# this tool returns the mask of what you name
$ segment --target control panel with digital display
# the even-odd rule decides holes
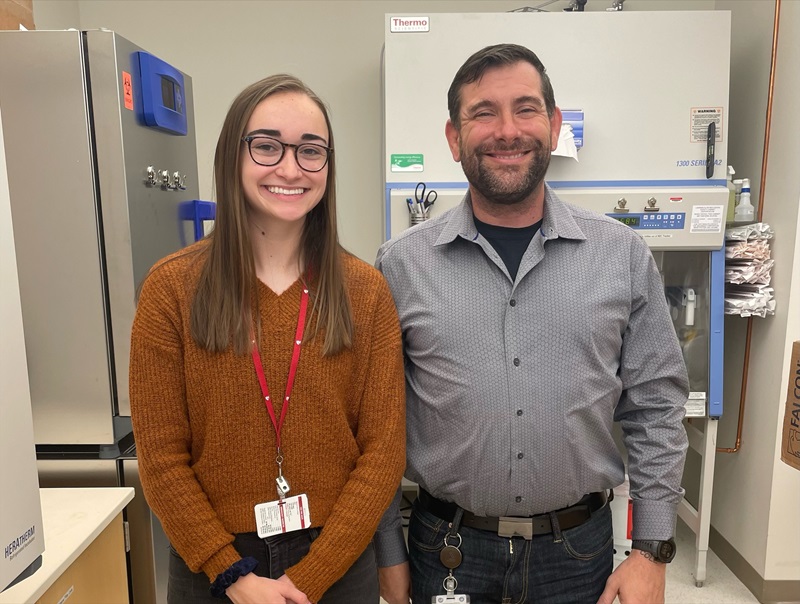
[[[682,212],[674,213],[639,213],[635,214],[625,213],[607,213],[608,216],[632,228],[639,229],[683,230],[685,222],[685,213]]]
[[[729,190],[723,186],[692,187],[686,186],[573,187],[558,183],[549,183],[559,198],[568,203],[608,216],[635,230],[653,250],[718,250],[724,245],[725,218]]]
[[[187,135],[187,122],[186,107],[184,101],[184,78],[181,72],[164,61],[144,51],[134,53],[137,55],[140,73],[141,100],[138,104],[140,117],[145,125],[179,135]]]

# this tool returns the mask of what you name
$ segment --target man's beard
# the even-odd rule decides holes
[[[528,198],[543,181],[550,161],[550,149],[537,139],[530,141],[523,141],[510,145],[497,144],[478,147],[474,153],[468,153],[460,141],[459,146],[462,168],[470,185],[488,201],[500,205],[514,205]],[[489,168],[484,161],[485,154],[497,151],[521,151],[525,149],[532,149],[527,171],[521,172],[520,166],[497,167]]]

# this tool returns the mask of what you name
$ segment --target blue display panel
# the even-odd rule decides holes
[[[652,212],[648,213],[608,213],[607,216],[615,219],[635,229],[664,230],[683,230],[685,222],[685,213],[659,213]]]
[[[178,135],[187,135],[187,120],[184,89],[184,79],[182,73],[164,61],[144,51],[135,52],[138,59],[141,87],[141,101],[138,105],[141,119],[148,126],[157,128]]]

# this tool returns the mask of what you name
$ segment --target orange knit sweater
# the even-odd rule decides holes
[[[232,545],[234,533],[255,532],[254,505],[276,499],[275,431],[267,413],[250,354],[238,356],[231,350],[215,355],[197,347],[190,334],[190,307],[204,254],[175,254],[151,272],[142,289],[132,333],[130,376],[130,401],[142,482],[147,501],[161,521],[171,543],[194,572],[204,571],[211,581],[241,557]],[[308,497],[312,526],[325,528],[306,557],[287,571],[290,580],[313,601],[318,601],[329,587],[344,574],[369,543],[400,482],[405,463],[404,380],[399,323],[389,288],[378,271],[348,254],[342,257],[355,324],[353,347],[332,357],[321,357],[323,332],[303,345],[290,405],[281,435],[284,457],[283,472],[292,487],[291,495],[305,493]],[[267,384],[279,415],[288,372],[302,286],[299,281],[279,296],[259,282],[258,291],[262,328],[260,348]],[[306,334],[313,333],[316,316],[308,316]]]

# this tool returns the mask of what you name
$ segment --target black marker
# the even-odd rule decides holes
[[[716,125],[714,121],[713,121],[708,124],[707,145],[706,172],[706,178],[711,179],[714,172],[715,150],[715,135]]]

